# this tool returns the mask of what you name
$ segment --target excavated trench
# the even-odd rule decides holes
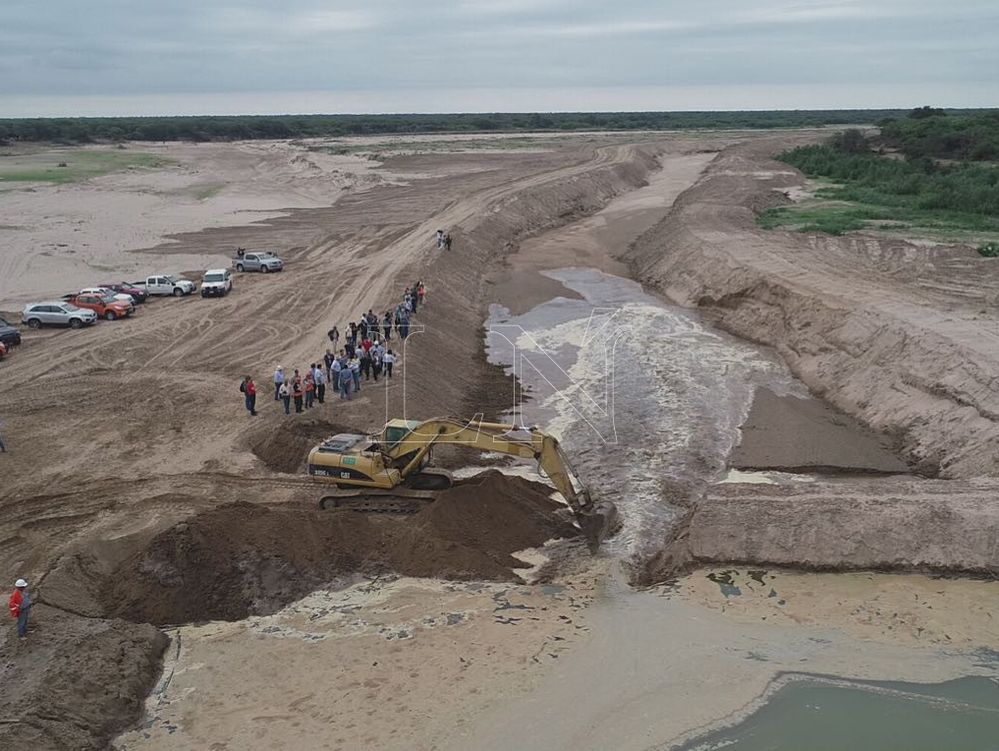
[[[334,512],[236,502],[201,512],[165,529],[112,565],[95,560],[92,554],[80,554],[60,564],[45,597],[47,604],[80,613],[80,591],[91,592],[93,603],[80,614],[163,626],[212,620],[234,620],[271,613],[345,574],[394,572],[403,575],[452,579],[517,580],[512,569],[524,565],[510,555],[522,549],[540,546],[552,538],[574,538],[578,530],[559,512],[563,507],[549,498],[549,487],[491,470],[458,483],[416,514],[402,517],[341,511]]]

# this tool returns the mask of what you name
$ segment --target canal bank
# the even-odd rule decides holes
[[[905,504],[880,504],[888,482],[905,498],[917,498],[926,486],[891,450],[894,442],[814,399],[773,352],[720,332],[693,312],[670,305],[624,277],[616,260],[632,242],[625,204],[641,191],[633,191],[593,217],[526,242],[510,263],[561,285],[532,300],[494,307],[486,329],[489,357],[517,375],[530,399],[511,414],[519,422],[539,424],[561,435],[583,478],[600,497],[615,501],[625,518],[622,532],[605,547],[600,593],[586,610],[588,636],[562,655],[557,666],[534,688],[478,717],[450,747],[670,749],[742,720],[767,704],[789,673],[823,674],[847,680],[937,682],[972,676],[995,678],[993,652],[999,645],[989,605],[999,592],[993,582],[868,573],[830,574],[793,571],[817,540],[807,534],[808,513],[794,518],[800,530],[782,561],[793,570],[774,573],[766,556],[754,561],[752,545],[743,545],[753,569],[704,568],[684,544],[692,516],[724,492],[758,524],[719,526],[711,547],[724,552],[732,539],[748,539],[767,526],[773,488],[819,488],[840,518],[856,510],[858,497],[872,502],[838,529],[826,525],[819,534],[848,538],[873,518],[887,523]],[[946,556],[901,559],[899,570],[960,569],[966,560],[948,536]],[[741,447],[743,468],[779,470],[768,475],[730,473],[732,452],[748,437],[747,417],[755,444]],[[787,439],[789,425],[809,438],[828,437],[803,447]],[[990,526],[975,547],[991,567]],[[995,734],[995,714],[986,706],[982,727]],[[904,529],[915,546],[920,541],[918,520]],[[783,742],[794,748],[794,722],[789,716]],[[586,267],[567,266],[577,247]],[[920,703],[917,691],[891,700]],[[761,598],[739,576],[766,588]],[[793,448],[808,461],[781,458]],[[950,714],[954,731],[963,723],[960,712]],[[839,568],[855,568],[843,550]],[[988,705],[994,694],[984,690],[978,703]],[[893,715],[886,713],[884,731],[892,732]],[[658,584],[638,591],[626,582]],[[892,543],[890,526],[877,528]],[[724,554],[704,562],[723,563]]]

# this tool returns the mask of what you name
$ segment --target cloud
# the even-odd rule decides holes
[[[369,11],[357,10],[288,9],[284,10],[245,8],[236,6],[205,8],[202,17],[203,28],[209,33],[231,36],[261,36],[272,38],[276,36],[299,39],[312,36],[342,33],[373,29],[378,26],[378,17]]]
[[[443,90],[489,92],[499,110],[521,101],[514,93],[525,89],[599,92],[603,102],[619,102],[607,91],[683,87],[804,87],[840,102],[842,91],[875,81],[887,88],[926,85],[925,102],[943,101],[948,93],[972,81],[997,94],[981,105],[999,105],[999,46],[993,42],[999,18],[997,0],[951,0],[946,4],[914,0],[631,0],[611,4],[604,0],[208,0],[159,0],[155,3],[91,0],[0,0],[0,106],[4,97],[94,97],[117,102],[119,97],[197,96],[311,91],[335,95],[386,92]],[[579,96],[578,109],[600,107],[597,100]],[[456,98],[452,109],[463,110],[472,100]]]
[[[699,28],[701,24],[691,22],[662,19],[637,19],[592,23],[577,23],[534,28],[529,32],[538,35],[549,35],[555,37],[585,37],[656,33],[663,32],[674,32]]]

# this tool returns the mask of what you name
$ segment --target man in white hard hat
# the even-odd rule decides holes
[[[22,640],[26,639],[27,633],[28,614],[31,607],[31,602],[30,595],[27,589],[28,584],[26,580],[22,579],[18,579],[15,583],[15,589],[9,599],[8,604],[12,617],[16,619],[18,636]]]

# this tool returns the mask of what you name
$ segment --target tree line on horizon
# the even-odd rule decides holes
[[[44,142],[62,144],[117,143],[128,141],[191,141],[195,142],[383,135],[487,132],[644,130],[659,131],[697,129],[763,129],[853,125],[871,125],[906,117],[908,110],[879,109],[875,110],[832,110],[687,112],[408,114],[360,115],[265,115],[142,117],[20,118],[0,119],[0,144],[23,142]],[[950,114],[977,113],[985,110],[946,110]]]

